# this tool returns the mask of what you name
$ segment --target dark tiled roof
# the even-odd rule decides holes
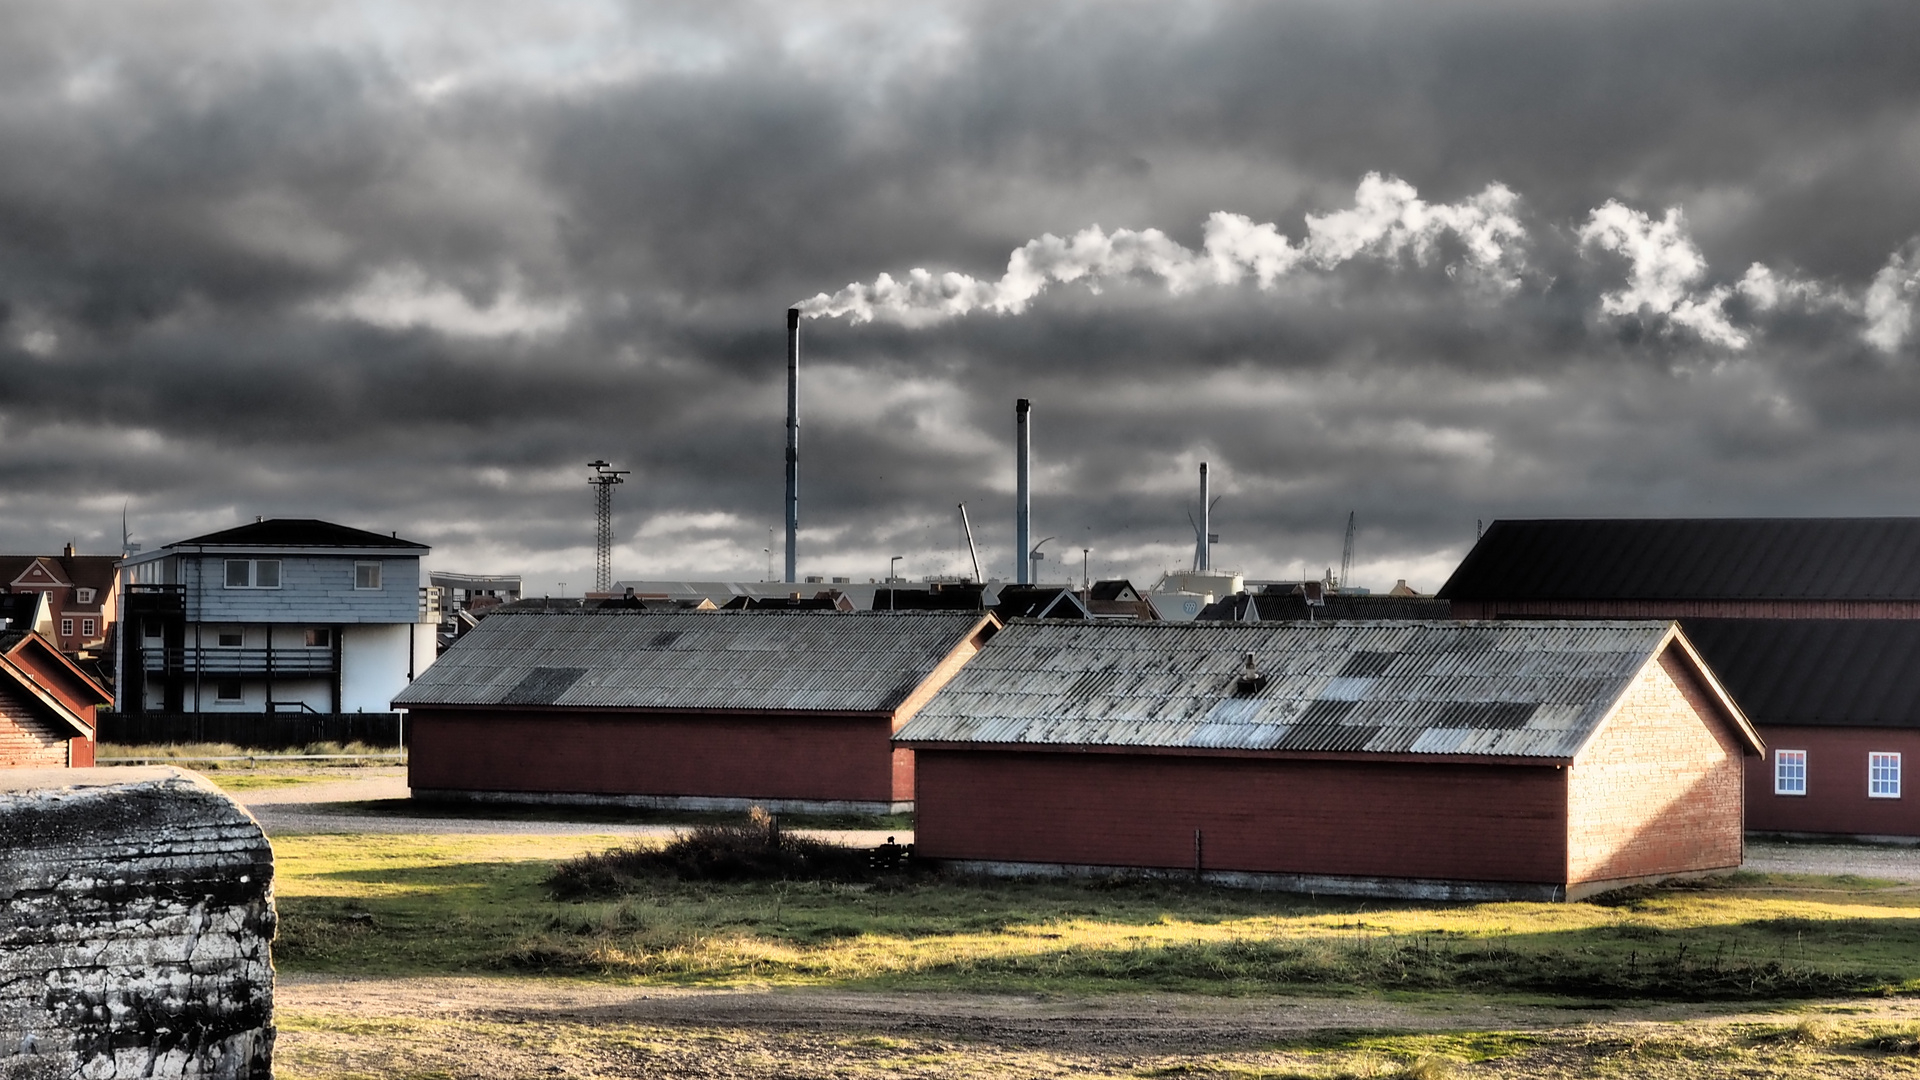
[[[1430,754],[1570,759],[1578,753],[1641,669],[1669,642],[1670,622],[1442,622],[1208,623],[1060,622],[1018,621],[999,632],[895,737],[900,742]],[[1264,680],[1249,686],[1241,680],[1247,653]]]
[[[395,705],[509,705],[706,710],[881,712],[896,708],[986,618],[983,614],[930,612],[882,613],[803,611],[668,612],[613,609],[522,611],[507,606],[484,619],[441,656],[395,700]]]
[[[176,542],[166,546],[297,547],[393,548],[426,551],[428,546],[390,536],[315,519],[269,519]]]
[[[1089,612],[1070,588],[1062,586],[1030,586],[1013,585],[1002,587],[997,594],[997,602],[993,609],[996,615],[1004,621],[1016,618],[1084,619]]]
[[[1806,518],[1798,519],[1624,519],[1495,521],[1437,595],[1454,600],[1669,600],[1692,599],[1787,600],[1920,600],[1920,518]]]
[[[1093,601],[1112,602],[1120,601],[1123,596],[1129,597],[1129,602],[1139,597],[1138,590],[1126,579],[1094,581],[1089,590],[1089,599]]]
[[[1920,728],[1920,620],[1683,619],[1684,630],[1731,695],[1755,724]]]

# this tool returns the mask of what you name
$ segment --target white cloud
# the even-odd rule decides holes
[[[393,330],[425,328],[458,337],[495,337],[548,334],[566,328],[579,311],[573,300],[537,301],[523,296],[517,275],[508,273],[505,285],[491,301],[479,305],[449,285],[432,279],[417,267],[383,268],[346,296],[312,306],[321,317],[356,320]]]

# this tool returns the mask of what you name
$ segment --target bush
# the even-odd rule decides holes
[[[905,862],[897,853],[905,850],[890,844],[871,851],[789,834],[781,829],[777,818],[754,806],[742,823],[699,825],[662,847],[632,846],[579,857],[560,864],[546,884],[561,899],[622,895],[651,879],[672,878],[684,881],[737,881],[810,880],[844,882],[870,881]]]

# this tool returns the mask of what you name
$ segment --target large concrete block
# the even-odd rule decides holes
[[[196,773],[163,767],[0,771],[0,1077],[181,1077],[266,1078],[271,1076],[273,972],[269,947],[275,931],[271,848],[259,825],[245,809]]]

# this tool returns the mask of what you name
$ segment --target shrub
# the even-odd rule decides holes
[[[634,846],[581,856],[561,864],[546,883],[562,899],[617,895],[633,891],[647,879],[672,878],[684,881],[736,881],[811,880],[845,882],[870,881],[901,863],[891,845],[873,851],[785,833],[776,818],[756,805],[741,823],[703,824],[677,836],[664,847]]]

